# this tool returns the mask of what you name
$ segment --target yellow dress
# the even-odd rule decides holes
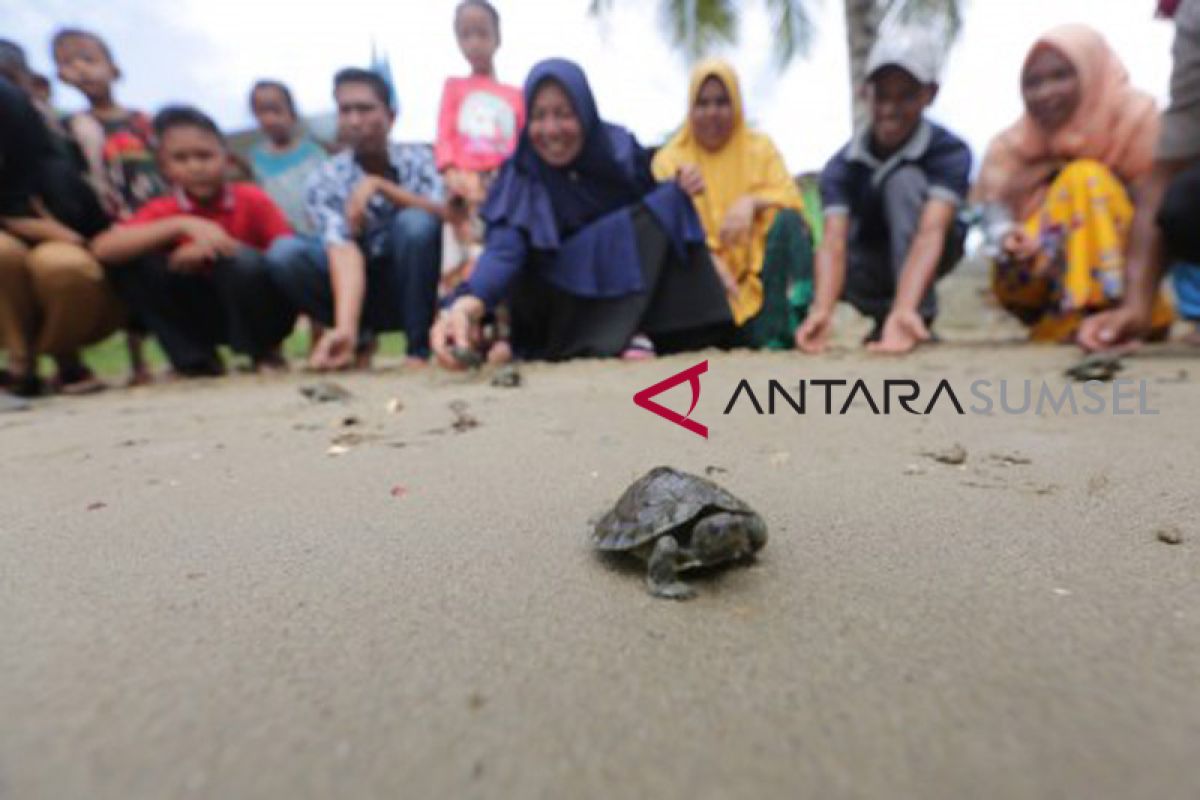
[[[758,314],[763,305],[762,271],[768,234],[778,209],[789,208],[802,213],[803,200],[777,149],[768,137],[747,127],[738,80],[731,66],[724,61],[712,59],[699,64],[692,73],[689,94],[689,117],[678,133],[657,152],[651,169],[658,180],[672,180],[683,165],[697,165],[705,179],[705,192],[692,199],[703,225],[709,250],[728,267],[737,284],[737,291],[729,300],[735,323],[741,325]],[[732,135],[724,147],[718,152],[707,151],[696,140],[691,127],[690,112],[705,81],[711,77],[719,79],[730,96],[734,120]],[[731,248],[720,243],[719,232],[729,209],[737,200],[748,195],[770,203],[772,208],[756,216],[749,241],[742,246]]]
[[[996,263],[993,274],[993,289],[1000,303],[1030,327],[1031,340],[1058,342],[1072,340],[1084,316],[1119,304],[1124,291],[1125,250],[1135,210],[1124,186],[1104,164],[1083,158],[1067,165],[1053,181],[1041,206],[1023,225],[1026,234],[1039,244],[1039,251],[1031,264]],[[1160,292],[1155,301],[1152,323],[1156,330],[1167,328],[1175,318],[1168,298]]]

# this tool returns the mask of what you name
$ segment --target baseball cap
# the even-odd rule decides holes
[[[900,32],[882,33],[869,54],[866,66],[867,80],[871,80],[878,71],[890,66],[898,67],[909,73],[921,84],[932,84],[938,81],[940,50],[931,40],[916,33],[904,31]]]

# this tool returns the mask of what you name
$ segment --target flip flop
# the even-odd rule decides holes
[[[652,341],[645,334],[635,334],[630,340],[626,348],[621,354],[621,359],[628,361],[639,361],[652,359],[656,357],[656,352]]]

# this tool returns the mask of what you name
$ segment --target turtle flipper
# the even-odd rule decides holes
[[[679,546],[676,540],[668,535],[658,539],[648,562],[646,581],[649,592],[660,598],[684,600],[695,596],[695,590],[677,579],[676,563],[679,551]]]

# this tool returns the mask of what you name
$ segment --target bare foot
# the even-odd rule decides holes
[[[155,377],[152,371],[144,365],[132,368],[126,380],[125,385],[126,388],[132,388],[151,385],[155,382]]]
[[[107,388],[107,384],[100,380],[83,362],[77,352],[66,355],[55,357],[58,370],[54,383],[56,390],[63,395],[74,396],[90,394],[102,391]]]
[[[500,365],[508,363],[512,360],[513,356],[511,347],[506,340],[498,340],[489,348],[486,359],[487,363],[493,365]]]
[[[108,388],[106,384],[88,370],[83,373],[72,375],[68,379],[58,378],[56,389],[59,393],[66,396],[79,396],[101,392]]]
[[[252,371],[258,374],[286,374],[289,370],[289,366],[287,361],[279,350],[277,349],[268,354],[252,360]]]
[[[409,356],[405,358],[404,365],[405,369],[423,369],[429,366],[429,363],[427,359],[414,356]]]

